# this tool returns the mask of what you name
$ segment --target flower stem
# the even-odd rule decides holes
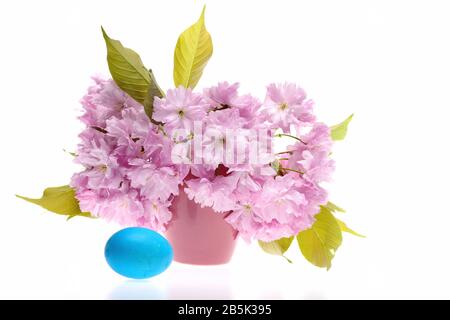
[[[279,168],[282,170],[295,172],[300,174],[301,175],[305,174],[304,173],[300,171],[294,169],[288,168],[287,168],[281,167],[283,168]]]
[[[219,111],[231,108],[229,105],[225,104],[220,104],[220,105],[210,110],[214,112],[216,111]]]
[[[275,136],[280,137],[284,136],[292,138],[297,140],[306,145],[306,143],[304,141],[297,137],[293,135],[282,133],[280,133]]]
[[[274,154],[278,155],[285,154],[287,153],[291,154],[294,152],[292,151],[285,151],[276,153]]]
[[[91,128],[95,130],[104,134],[107,134],[108,132],[108,131],[100,127],[96,126],[91,126]]]

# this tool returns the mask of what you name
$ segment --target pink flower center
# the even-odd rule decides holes
[[[249,214],[251,213],[251,209],[252,209],[250,204],[247,204],[243,205],[243,206],[245,213]]]
[[[279,105],[280,110],[283,111],[287,109],[288,108],[288,104],[285,102],[281,103]]]

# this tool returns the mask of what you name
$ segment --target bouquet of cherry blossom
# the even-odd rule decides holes
[[[327,192],[320,184],[330,179],[336,163],[330,158],[333,141],[344,139],[351,116],[341,123],[331,127],[319,121],[313,113],[313,102],[299,86],[291,83],[269,84],[263,101],[249,94],[240,94],[237,83],[222,82],[199,91],[193,91],[212,53],[212,40],[205,26],[204,9],[199,20],[180,35],[175,49],[173,74],[175,87],[164,91],[159,87],[151,70],[145,68],[138,54],[112,39],[102,30],[107,49],[107,59],[112,79],[93,76],[93,83],[81,101],[84,110],[80,118],[85,125],[74,160],[83,167],[82,171],[74,174],[69,185],[46,189],[41,199],[24,198],[58,214],[104,218],[128,226],[141,226],[163,232],[172,219],[171,200],[181,192],[201,206],[210,207],[218,213],[228,213],[225,219],[245,241],[257,240],[267,253],[283,255],[296,237],[302,253],[314,265],[329,268],[335,252],[341,244],[343,231],[359,235],[335,217],[335,213],[343,210],[329,201]],[[285,147],[279,151],[279,140]]]

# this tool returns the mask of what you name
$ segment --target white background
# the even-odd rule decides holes
[[[0,135],[1,139],[0,228],[0,298],[81,298],[93,299],[116,298],[297,298],[301,299],[368,298],[450,298],[449,199],[450,43],[450,9],[448,1],[207,1],[206,23],[214,41],[214,52],[198,88],[224,80],[241,82],[242,93],[249,91],[263,98],[267,83],[288,80],[301,84],[316,102],[316,113],[325,123],[334,124],[355,113],[346,141],[337,144],[334,150],[337,169],[330,191],[332,200],[348,210],[343,218],[350,226],[367,235],[366,239],[346,236],[329,272],[316,268],[303,259],[295,246],[286,254],[296,262],[290,266],[284,259],[263,254],[256,244],[250,245],[241,242],[231,264],[218,267],[195,267],[174,263],[164,274],[146,281],[129,281],[115,274],[103,259],[103,248],[110,235],[121,227],[100,221],[77,218],[70,221],[15,198],[14,193],[38,197],[45,187],[67,184],[72,173],[79,169],[62,149],[74,150],[82,125],[75,119],[80,113],[79,101],[94,73],[108,74],[100,25],[104,26],[110,35],[139,52],[145,64],[153,69],[161,86],[166,89],[172,86],[173,49],[179,33],[198,18],[204,1],[15,1],[0,1]]]

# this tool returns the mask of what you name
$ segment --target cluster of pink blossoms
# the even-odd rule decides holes
[[[212,207],[216,212],[226,212],[226,219],[245,240],[257,239],[267,241],[294,235],[300,231],[310,227],[320,206],[327,202],[327,192],[319,184],[329,179],[335,164],[329,157],[332,144],[329,127],[316,121],[313,111],[313,105],[302,89],[292,83],[268,85],[266,99],[262,102],[252,95],[238,95],[238,84],[220,83],[199,93],[181,87],[169,90],[164,98],[155,98],[153,119],[164,125],[154,125],[145,114],[143,107],[118,88],[113,81],[94,78],[95,83],[81,101],[85,112],[80,118],[87,126],[80,135],[81,140],[75,161],[84,166],[85,170],[74,175],[71,184],[76,190],[81,209],[95,216],[115,221],[128,226],[143,226],[163,232],[170,223],[172,216],[170,209],[172,199],[184,190],[190,199],[202,206]],[[223,156],[217,157],[214,153],[219,144],[226,145],[225,131],[230,130],[263,130],[272,131],[278,129],[288,132],[294,127],[297,137],[284,153],[278,155],[270,154],[263,163],[237,162]],[[203,164],[173,161],[173,154],[183,155],[190,159],[192,148],[192,138],[196,121],[202,124],[201,129],[206,138],[202,147]],[[238,135],[236,144],[245,146],[250,143],[247,135]],[[214,139],[207,139],[210,131],[215,131]],[[177,135],[182,128],[187,134]],[[223,139],[216,138],[222,134]]]

